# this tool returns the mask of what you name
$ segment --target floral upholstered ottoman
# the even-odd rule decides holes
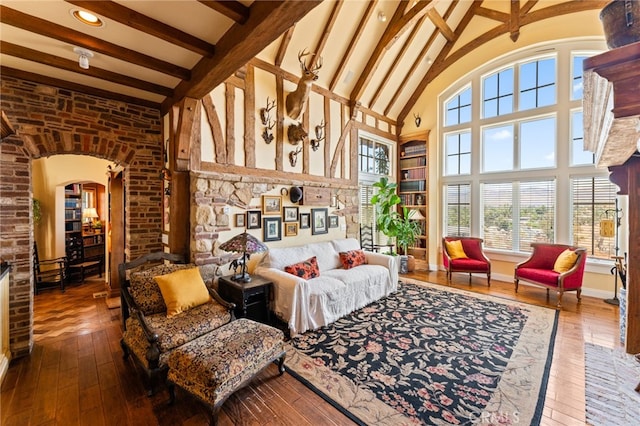
[[[175,384],[205,403],[211,410],[212,424],[216,424],[219,411],[226,399],[234,392],[251,381],[255,376],[272,362],[279,359],[279,373],[283,375],[285,354],[283,332],[273,327],[247,319],[238,319],[220,327],[174,350],[167,359],[169,389],[172,403],[175,399]]]

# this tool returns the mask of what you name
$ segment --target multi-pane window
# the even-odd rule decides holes
[[[513,67],[489,75],[483,79],[483,117],[488,118],[511,113],[513,112],[514,94],[514,74]]]
[[[593,153],[584,149],[583,111],[572,111],[571,116],[571,165],[592,165],[595,161],[595,157]]]
[[[367,138],[361,137],[359,147],[359,171],[365,173],[377,175],[389,175],[391,170],[390,163],[390,149],[389,145],[372,140]]]
[[[445,174],[449,176],[456,175],[469,174],[471,171],[471,133],[468,131],[446,134],[445,151],[446,160],[445,163]]]
[[[578,100],[582,99],[583,93],[583,63],[587,56],[577,55],[572,56],[572,69],[571,92],[571,100]]]
[[[511,182],[506,183],[483,184],[481,197],[483,205],[483,231],[485,247],[489,248],[507,250],[512,250],[513,246],[513,224],[514,220],[513,199],[513,186]]]
[[[555,181],[538,181],[536,182],[520,182],[519,187],[519,215],[518,219],[519,227],[519,251],[531,251],[530,244],[534,242],[545,243],[554,243],[555,206],[556,200],[555,185]]]
[[[483,152],[482,163],[482,168],[483,172],[489,172],[510,171],[514,169],[514,129],[513,124],[506,124],[491,127],[487,127],[482,130],[482,148]]]
[[[455,184],[451,185],[446,185],[446,198],[445,235],[452,236],[471,236],[471,210],[470,212],[471,185],[467,184]]]
[[[583,115],[581,101],[583,94],[582,64],[585,58],[598,53],[599,45],[588,40],[572,40],[553,43],[553,52],[540,56],[540,48],[514,53],[477,69],[442,94],[440,107],[445,123],[440,133],[442,161],[443,235],[469,235],[484,238],[485,248],[510,252],[529,252],[533,242],[559,242],[589,248],[590,256],[610,260],[613,244],[611,237],[599,235],[600,221],[614,210],[615,186],[609,182],[607,170],[594,167],[594,153],[584,150]],[[461,121],[457,107],[464,104],[470,120]],[[460,101],[463,93],[469,93],[470,105]],[[474,89],[481,96],[470,96]],[[480,205],[474,205],[471,200],[478,200]],[[625,245],[623,235],[619,244]],[[621,231],[626,232],[624,222]]]
[[[489,248],[527,252],[531,250],[530,243],[535,242],[554,242],[555,208],[556,195],[555,190],[555,181],[551,180],[533,181],[490,183],[482,184],[483,224],[485,246]]]
[[[519,128],[519,162],[521,170],[526,169],[547,168],[555,166],[556,138],[556,120],[554,116],[544,118],[525,121],[521,122]]]
[[[602,236],[600,230],[601,220],[611,220],[616,221],[615,203],[617,187],[605,177],[596,177],[594,178],[577,178],[571,180],[572,204],[572,238],[575,245],[587,248],[589,255],[597,258],[608,259],[615,254],[615,236]]]
[[[453,125],[470,122],[471,120],[471,87],[463,90],[447,102],[445,108],[445,126]]]
[[[556,103],[556,85],[555,58],[548,58],[525,63],[521,64],[519,70],[519,111],[526,110],[552,105]]]

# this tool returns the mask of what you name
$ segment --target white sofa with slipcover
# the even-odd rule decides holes
[[[395,257],[371,252],[363,252],[366,263],[346,269],[342,265],[340,253],[345,253],[361,249],[358,240],[350,238],[308,244],[301,246],[281,248],[271,248],[263,257],[254,272],[273,282],[273,310],[278,317],[287,323],[292,336],[327,325],[352,312],[397,290],[398,270]],[[285,267],[306,261],[316,256],[319,273],[318,277],[307,279],[285,272]]]

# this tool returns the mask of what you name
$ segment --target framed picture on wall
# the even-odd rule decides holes
[[[282,197],[278,195],[277,196],[267,195],[262,195],[262,211],[263,215],[278,215],[278,216],[282,215]]]
[[[284,225],[285,229],[284,234],[286,236],[296,236],[298,233],[298,223],[296,222],[285,222]]]
[[[263,217],[263,241],[267,242],[270,241],[277,241],[281,240],[282,236],[281,231],[281,224],[282,222],[280,217]]]
[[[337,216],[329,216],[329,228],[338,228],[339,224],[339,217]]]
[[[300,224],[299,229],[306,229],[310,228],[310,213],[300,213],[299,216],[299,222]]]
[[[243,213],[237,213],[239,214],[235,214],[235,226],[238,227],[245,227],[245,214]]]
[[[259,229],[261,226],[261,211],[257,210],[252,210],[254,211],[248,211],[247,214],[247,229]]]
[[[298,220],[298,207],[290,206],[287,206],[283,207],[283,221],[286,222],[297,222]]]
[[[328,208],[319,208],[317,209],[311,209],[311,219],[312,235],[324,234],[328,233]]]

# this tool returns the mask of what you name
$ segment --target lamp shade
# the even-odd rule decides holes
[[[409,211],[408,215],[408,219],[413,220],[421,220],[425,219],[425,215],[424,217],[419,209],[413,209]]]
[[[220,249],[226,251],[238,252],[243,253],[247,253],[251,254],[266,251],[268,248],[262,242],[257,239],[252,235],[245,232],[235,236],[229,240],[224,243],[220,245]]]
[[[82,218],[86,220],[87,219],[91,220],[92,219],[98,218],[99,216],[97,213],[96,208],[86,208],[88,209],[84,209],[82,214]]]

